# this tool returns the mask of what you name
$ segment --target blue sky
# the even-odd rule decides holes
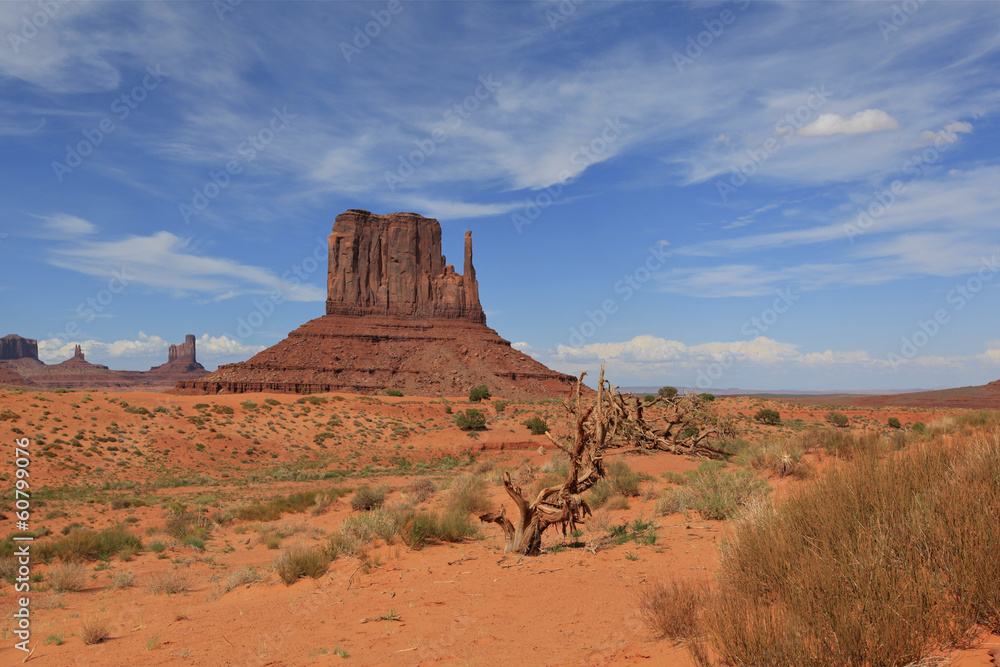
[[[207,367],[246,358],[324,311],[326,238],[336,215],[349,208],[417,212],[441,220],[446,256],[460,261],[464,230],[472,229],[481,296],[490,326],[550,367],[573,373],[607,363],[616,384],[804,389],[890,389],[980,384],[1000,378],[998,186],[1000,4],[983,2],[446,2],[50,2],[0,3],[0,291],[3,331],[39,339],[44,361],[61,361],[81,342],[91,361],[140,370],[166,360],[166,345],[194,332]]]

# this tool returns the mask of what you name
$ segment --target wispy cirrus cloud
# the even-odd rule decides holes
[[[202,255],[194,250],[190,241],[165,231],[160,231],[147,236],[131,235],[119,240],[103,241],[81,241],[53,248],[48,261],[52,265],[93,276],[105,277],[121,270],[126,280],[176,294],[207,294],[211,295],[239,293],[261,294],[275,291],[280,292],[290,301],[320,301],[325,299],[325,291],[319,287],[280,277],[264,268],[242,264],[233,260]]]

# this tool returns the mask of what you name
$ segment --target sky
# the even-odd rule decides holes
[[[889,390],[977,385],[1000,378],[1000,186],[1000,82],[1000,4],[992,2],[597,2],[443,2],[392,0],[373,2],[102,2],[39,0],[0,3],[0,330],[38,339],[42,361],[59,362],[79,343],[91,362],[140,371],[165,361],[167,345],[194,333],[205,367],[244,360],[325,311],[325,242],[336,215],[353,207],[380,213],[409,210],[441,221],[445,255],[460,264],[464,232],[472,229],[481,299],[491,328],[554,370],[596,373],[603,360],[615,385],[811,390]]]

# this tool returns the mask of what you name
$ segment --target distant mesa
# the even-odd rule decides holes
[[[116,371],[107,366],[87,362],[81,345],[76,344],[73,357],[53,365],[48,365],[38,359],[37,341],[9,334],[0,340],[0,383],[15,384],[29,384],[45,388],[87,389],[91,388],[130,389],[156,391],[173,387],[178,381],[206,376],[208,372],[195,358],[195,336],[187,335],[184,344],[170,346],[167,363],[144,372],[140,371]]]
[[[18,335],[11,334],[0,338],[0,360],[15,360],[25,358],[38,360],[38,349],[37,340],[24,338]]]
[[[180,381],[177,386],[183,393],[206,394],[264,391],[299,393],[321,392],[382,393],[387,389],[398,389],[409,395],[432,396],[463,395],[473,386],[486,384],[494,394],[514,398],[565,395],[574,385],[574,377],[555,372],[517,350],[486,325],[473,259],[471,231],[465,234],[463,273],[459,274],[442,254],[440,222],[414,213],[373,214],[367,210],[352,209],[336,217],[329,239],[326,315],[302,325],[281,342],[240,363],[225,365],[201,379]]]

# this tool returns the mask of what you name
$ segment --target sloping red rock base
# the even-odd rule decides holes
[[[264,391],[302,393],[341,391],[380,395],[387,389],[399,389],[407,395],[434,396],[452,396],[466,394],[471,387],[485,383],[495,395],[514,398],[567,396],[576,382],[572,376],[555,372],[513,348],[490,327],[462,319],[418,319],[369,315],[357,317],[327,315],[310,321],[289,334],[288,338],[244,362],[222,366],[215,372],[199,380],[178,382],[181,393],[231,393]]]

